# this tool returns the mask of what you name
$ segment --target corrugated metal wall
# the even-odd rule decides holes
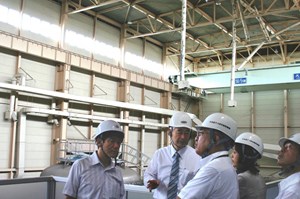
[[[214,112],[223,112],[234,118],[238,124],[238,133],[247,132],[251,132],[253,127],[253,131],[259,135],[263,140],[263,142],[271,144],[277,144],[280,137],[284,137],[284,113],[285,109],[284,104],[285,99],[283,90],[277,90],[273,91],[259,91],[253,92],[253,102],[252,99],[252,93],[235,93],[235,99],[237,102],[237,107],[228,107],[227,102],[230,98],[230,94],[209,94],[202,103],[203,110],[201,119],[203,120],[210,114]],[[300,116],[299,108],[299,104],[300,90],[289,90],[287,101],[288,107],[287,111],[288,119],[288,133],[291,134],[299,131],[299,121],[297,121]]]
[[[57,78],[64,78],[65,87],[58,89],[74,95],[88,97],[98,98],[107,100],[118,101],[118,92],[119,80],[87,71],[83,68],[90,69],[89,62],[78,56],[78,54],[100,60],[109,64],[119,65],[119,60],[115,60],[116,56],[110,57],[79,48],[64,40],[63,45],[64,49],[74,53],[69,57],[63,52],[57,52],[55,48],[59,46],[58,41],[47,38],[34,31],[20,30],[8,23],[0,22],[0,29],[19,36],[30,39],[34,42],[28,44],[20,39],[14,45],[25,52],[25,54],[17,54],[5,51],[0,53],[1,82],[10,83],[17,70],[26,75],[26,86],[52,91],[57,90]],[[53,139],[58,137],[55,133],[59,127],[49,122],[47,115],[29,114],[26,119],[25,140],[25,170],[30,171],[40,170],[50,165]],[[94,25],[94,19],[81,14],[67,16],[65,23],[65,35],[71,31],[84,37],[91,38],[113,48],[119,48],[120,42],[120,30],[116,28],[99,21]],[[16,13],[22,11],[27,20],[46,22],[58,27],[60,23],[60,5],[51,2],[35,0],[29,1],[24,1],[24,7],[21,6],[21,1],[6,1],[0,0],[0,5],[12,10]],[[128,143],[136,148],[141,148],[144,153],[151,156],[155,150],[161,146],[160,137],[160,128],[156,127],[143,129],[138,125],[131,125],[129,127]],[[125,41],[125,51],[145,58],[156,63],[162,63],[162,48],[139,39]],[[10,120],[2,118],[0,122],[1,129],[0,133],[1,137],[1,169],[11,168],[11,162],[10,158],[14,149],[10,146],[14,139]],[[138,86],[130,85],[130,92],[129,103],[144,104],[151,107],[161,108],[161,92]],[[34,95],[23,94],[18,96],[18,112],[21,108],[32,107],[46,110],[53,109],[62,109],[55,104],[53,108],[51,98]],[[136,74],[136,83],[145,84],[160,89],[165,87],[158,81],[150,77],[161,77],[151,71],[146,71],[126,63],[125,68],[133,70]],[[90,137],[90,126],[86,122],[72,121],[66,128],[67,138],[81,139]],[[102,117],[119,118],[119,110],[98,106],[93,108],[93,115]],[[156,115],[149,115],[145,116],[139,112],[130,112],[129,119],[140,122],[144,117],[146,122],[161,123],[161,118]],[[90,114],[90,106],[71,101],[66,108],[70,112],[82,114]],[[0,110],[3,114],[8,111],[10,102],[10,92],[0,90]],[[128,74],[119,75],[117,69],[111,69],[100,62],[101,72],[110,75],[121,76],[126,79]],[[63,64],[69,60],[71,66],[67,66],[66,74],[57,75],[58,71],[64,68]],[[46,49],[34,44],[35,41],[49,45]],[[38,172],[27,172],[22,176],[38,175]],[[93,132],[99,122],[95,122],[92,127]],[[52,60],[61,60],[62,66]],[[2,178],[8,178],[7,174],[0,174]],[[26,51],[38,56],[26,55]],[[146,141],[140,146],[141,139]],[[142,73],[148,77],[136,73]],[[48,55],[50,60],[45,59]],[[44,57],[39,60],[40,55]],[[81,68],[76,68],[79,64]],[[95,36],[93,34],[95,27]]]
[[[285,101],[284,92],[280,91],[259,91],[252,93],[236,93],[235,97],[239,106],[233,108],[227,107],[227,102],[230,98],[230,94],[219,94],[207,95],[199,107],[197,101],[177,95],[171,99],[171,109],[199,114],[201,120],[213,112],[224,112],[238,121],[239,133],[252,130],[263,138],[263,142],[276,144],[278,140],[282,135],[285,127],[284,120],[284,112],[287,111],[288,121],[288,132],[300,132],[299,117],[300,119],[299,102],[300,94],[299,90],[288,90],[287,109],[284,105]],[[73,46],[68,43],[64,43],[66,49],[72,52],[71,60],[70,75],[66,78],[67,84],[66,92],[79,96],[90,97],[94,91],[93,98],[118,101],[119,80],[103,75],[95,74],[90,68],[88,60],[82,64],[79,56],[73,53],[77,53],[90,57],[93,51],[87,51]],[[38,169],[48,166],[50,162],[51,145],[54,137],[53,133],[56,127],[46,122],[48,117],[44,116],[31,116],[27,118],[26,128],[25,167],[29,169]],[[26,85],[37,88],[54,91],[58,65],[50,55],[55,55],[55,60],[64,63],[67,59],[64,53],[57,55],[53,49],[49,47],[47,52],[50,60],[43,59],[30,55],[21,55],[20,60],[21,70],[27,75]],[[120,30],[97,20],[94,36],[94,20],[81,14],[70,15],[66,21],[66,30],[70,30],[88,37],[104,43],[119,49],[120,37]],[[136,148],[141,148],[144,153],[151,156],[156,149],[161,147],[162,140],[159,127],[148,127],[144,128],[139,125],[129,124],[128,144]],[[24,13],[41,20],[46,21],[54,25],[59,25],[60,7],[49,1],[31,0],[24,3]],[[153,90],[143,86],[132,84],[129,89],[128,103],[143,105],[155,108],[161,107],[161,91]],[[140,39],[130,39],[125,42],[125,51],[145,58],[160,64],[162,60],[162,48]],[[0,121],[0,149],[1,153],[0,162],[0,169],[4,170],[10,167],[11,144],[13,140],[12,123],[2,117]],[[15,51],[3,50],[0,54],[0,82],[11,82],[17,70],[18,56]],[[123,79],[132,78],[131,81],[160,89],[161,86],[158,81],[150,78],[160,76],[127,63],[124,68],[136,71],[129,76],[125,73],[121,75]],[[51,99],[33,96],[19,95],[19,109],[25,107],[37,107],[47,109],[51,108]],[[78,121],[66,126],[67,138],[81,139],[89,136],[90,126],[85,122]],[[145,122],[160,123],[162,118],[157,114],[145,114],[141,111],[129,111],[129,120],[141,121],[145,118]],[[93,110],[93,115],[114,118],[120,118],[119,109],[96,106]],[[57,47],[58,43],[33,32],[25,31],[20,31],[20,35],[39,42]],[[177,56],[167,58],[167,67],[164,74],[170,75],[179,73],[179,64]],[[85,114],[89,114],[92,108],[85,104],[70,102],[67,111]],[[0,113],[4,113],[9,110],[10,92],[5,90],[0,90]],[[0,4],[20,12],[21,1],[12,1],[0,0]],[[106,75],[118,76],[119,68],[115,67],[112,72],[108,65],[102,66],[99,61],[99,65]],[[118,61],[113,58],[94,53],[93,58],[117,65]],[[8,24],[0,22],[0,30],[6,31],[18,35],[18,29]],[[75,62],[79,62],[84,69],[75,67]],[[7,174],[0,174],[0,178],[6,178]],[[186,63],[187,68],[191,67],[191,63]],[[95,131],[96,124],[91,128]],[[143,73],[146,77],[136,73]]]

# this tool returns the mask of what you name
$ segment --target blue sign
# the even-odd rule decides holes
[[[247,78],[245,77],[243,78],[235,78],[235,84],[246,84],[247,82]]]
[[[300,73],[294,73],[294,80],[300,80]]]

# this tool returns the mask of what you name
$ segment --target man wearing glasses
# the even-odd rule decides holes
[[[170,145],[157,150],[154,154],[144,174],[144,184],[150,191],[155,189],[153,197],[159,199],[175,199],[180,189],[193,177],[195,173],[199,168],[201,157],[195,153],[195,150],[191,147],[187,145],[191,137],[192,125],[192,121],[190,117],[187,113],[183,112],[176,112],[172,117],[169,124],[169,131],[168,133],[170,137],[171,143]],[[175,161],[178,165],[177,166],[177,170],[174,167]],[[174,172],[175,169],[177,172]]]
[[[235,169],[234,169],[228,152],[233,146],[237,131],[237,124],[232,118],[222,113],[213,113],[206,118],[200,126],[197,126],[197,136],[195,139],[195,146],[196,153],[202,157],[201,164],[202,166],[192,180],[190,180],[184,188],[180,192],[177,199],[193,199],[197,198],[202,199],[206,198],[221,199],[239,199],[239,190],[237,176]]]

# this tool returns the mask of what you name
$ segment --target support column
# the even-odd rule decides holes
[[[130,102],[130,81],[128,80],[124,80],[118,83],[117,96],[118,101],[125,102]],[[127,124],[123,124],[124,138],[123,144],[126,145],[128,145],[129,141],[129,124],[125,123]],[[130,113],[128,110],[124,109],[120,109],[120,119],[128,120],[129,118]],[[127,152],[128,154],[128,147],[123,147],[123,159],[126,160],[128,159]],[[129,79],[130,79],[130,77],[126,78]]]
[[[58,125],[53,124],[52,132],[52,136],[53,144],[51,148],[51,164],[55,164],[57,162],[57,158],[63,158],[65,157],[64,146],[58,146],[60,145],[58,143],[62,140],[66,140],[67,138],[67,128],[68,118],[56,118],[58,121]],[[61,92],[65,93],[69,93],[70,85],[71,87],[70,80],[69,81],[70,77],[71,66],[67,64],[65,64],[57,67],[56,76],[55,86],[55,90]],[[67,101],[61,100],[57,100],[56,103],[57,107],[55,108],[63,111],[68,111],[69,102]]]
[[[172,93],[170,91],[166,91],[162,93],[161,94],[160,100],[161,102],[160,106],[161,108],[172,109],[171,105],[172,101]],[[161,128],[160,145],[160,147],[163,147],[168,145],[170,141],[169,138],[168,133],[167,135],[168,129]],[[161,117],[161,123],[164,124],[168,122],[168,117],[163,115]]]

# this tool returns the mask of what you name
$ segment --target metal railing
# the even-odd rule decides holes
[[[97,148],[94,141],[93,140],[73,139],[67,139],[65,140],[61,140],[56,144],[58,144],[57,159],[59,162],[63,162],[66,164],[71,164],[76,160],[93,153]],[[135,148],[123,143],[121,145],[119,154],[117,159],[120,161],[123,161],[126,167],[134,168],[138,170],[140,174],[142,174],[144,169],[148,164],[150,160],[150,157],[145,154],[141,152]]]

